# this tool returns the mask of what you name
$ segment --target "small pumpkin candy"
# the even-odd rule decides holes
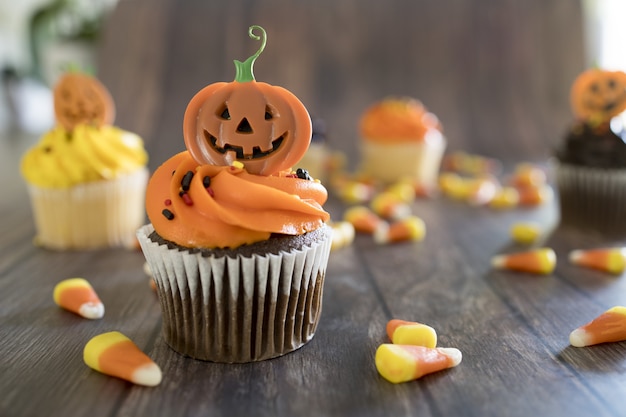
[[[234,81],[212,83],[201,90],[191,99],[184,116],[183,131],[186,147],[194,159],[199,163],[225,166],[237,161],[241,162],[249,173],[260,175],[269,175],[290,168],[301,159],[310,144],[312,129],[310,116],[303,104],[294,94],[284,88],[256,81],[253,74],[253,64],[266,45],[266,31],[259,26],[254,25],[249,28],[249,36],[257,41],[261,38],[252,32],[258,28],[262,34],[262,45],[256,53],[243,62],[235,60],[236,76]]]
[[[619,71],[610,71],[597,68],[593,68],[582,73],[577,77],[572,86],[570,94],[571,105],[575,115],[587,123],[597,125],[608,122],[612,118],[616,116],[626,109],[626,73]]]
[[[62,75],[53,89],[53,95],[54,109],[57,122],[70,132],[77,124],[89,124],[99,127],[112,124],[115,117],[115,105],[109,92],[104,85],[92,76],[76,71],[71,71]]]

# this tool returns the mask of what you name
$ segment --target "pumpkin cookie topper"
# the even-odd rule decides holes
[[[619,114],[626,109],[626,73],[619,71],[611,71],[594,68],[586,71],[579,75],[572,85],[570,96],[571,105],[575,115],[590,125],[597,126],[608,121]]]
[[[107,88],[95,78],[71,68],[57,82],[53,90],[54,109],[57,122],[70,132],[79,124],[93,125],[99,127],[112,124],[115,116],[115,105]]]
[[[191,100],[185,112],[183,124],[183,133],[186,146],[191,155],[198,163],[223,166],[230,165],[235,161],[242,162],[248,172],[257,175],[269,175],[292,167],[305,153],[311,140],[312,128],[310,117],[305,107],[296,96],[284,88],[256,81],[253,72],[253,64],[265,47],[267,38],[265,30],[259,26],[254,25],[249,28],[249,35],[252,39],[261,40],[261,45],[257,52],[243,62],[235,60],[236,76],[233,82],[219,82],[208,85],[198,92]],[[254,34],[255,29],[261,31],[261,37]]]

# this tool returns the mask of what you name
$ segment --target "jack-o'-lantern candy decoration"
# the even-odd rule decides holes
[[[184,116],[183,131],[186,147],[194,159],[199,163],[223,166],[231,165],[235,160],[241,162],[249,173],[260,175],[269,175],[290,168],[302,158],[310,143],[312,131],[311,119],[305,107],[296,96],[284,88],[256,81],[253,72],[253,64],[265,47],[267,36],[264,29],[257,25],[249,27],[249,35],[252,39],[261,40],[261,46],[256,53],[243,62],[235,60],[236,76],[234,81],[213,83],[200,90],[189,103]],[[262,32],[260,37],[252,33],[257,29]]]
[[[597,125],[607,122],[612,118],[619,114],[626,109],[626,73],[619,71],[611,71],[594,68],[584,72],[577,77],[572,86],[570,94],[570,99],[573,111],[577,117],[590,124]]]
[[[75,71],[70,71],[61,76],[53,90],[54,109],[57,122],[70,132],[78,124],[86,124],[99,127],[112,124],[115,116],[115,106],[110,94],[104,85],[95,78],[89,75]]]

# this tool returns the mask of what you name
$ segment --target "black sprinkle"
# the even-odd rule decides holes
[[[183,191],[188,191],[193,177],[194,176],[194,172],[192,171],[188,171],[184,176],[182,180],[181,179],[181,184]]]
[[[162,212],[163,215],[169,220],[173,220],[175,216],[174,215],[170,210],[166,209],[165,208]]]
[[[206,189],[207,188],[210,186],[211,182],[211,178],[209,176],[205,176],[203,179],[203,185]]]
[[[298,178],[308,180],[312,180],[312,177],[311,177],[306,169],[299,168],[296,170],[296,174]]]

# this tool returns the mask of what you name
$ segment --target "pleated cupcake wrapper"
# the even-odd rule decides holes
[[[145,222],[145,190],[148,178],[148,170],[144,168],[116,179],[81,184],[69,188],[59,189],[41,188],[30,184],[28,189],[37,231],[36,241],[43,246],[54,249],[94,249],[104,247],[129,246],[135,241],[136,230]]]
[[[165,245],[154,242],[148,237],[154,230],[152,225],[146,225],[136,233],[156,283],[163,314],[163,334],[166,342],[177,352],[198,359],[217,362],[236,363],[258,361],[280,356],[297,349],[312,339],[321,315],[323,284],[331,245],[330,235],[309,247],[277,254],[230,257],[226,256],[216,257],[169,248]]]
[[[561,223],[565,225],[575,226],[584,230],[595,231],[605,234],[617,236],[626,236],[626,170],[614,170],[573,166],[565,164],[556,164],[556,177],[559,194],[560,205]]]

